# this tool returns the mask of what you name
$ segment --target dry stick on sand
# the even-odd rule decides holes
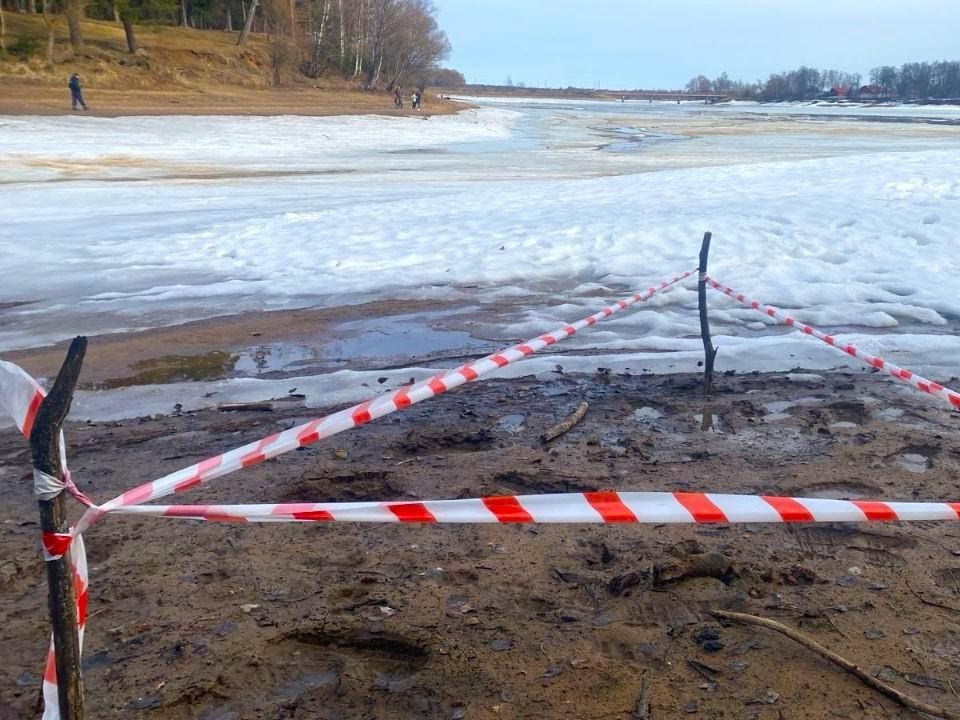
[[[646,672],[641,678],[641,685],[637,701],[634,710],[631,714],[629,720],[650,720],[650,688],[648,682]]]
[[[838,655],[802,633],[776,621],[748,614],[725,611],[712,611],[712,615],[718,618],[767,628],[782,634],[818,654],[859,679],[867,685],[912,710],[948,720],[960,720],[960,715],[940,707],[933,706],[915,699],[880,681],[853,663]]]
[[[589,407],[587,402],[583,401],[577,407],[574,412],[562,421],[549,429],[542,434],[540,438],[543,443],[549,442],[566,433],[579,423],[585,415]]]

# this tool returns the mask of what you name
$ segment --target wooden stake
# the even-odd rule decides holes
[[[717,352],[712,343],[707,312],[706,287],[706,275],[709,251],[712,232],[704,232],[699,258],[698,304],[701,334],[705,353],[704,372],[704,395],[709,396],[712,391],[713,373],[715,357]]]
[[[61,720],[85,720],[85,715],[76,606],[72,567],[67,554],[60,559],[46,562],[49,596],[49,608],[53,630],[60,713]],[[39,408],[30,437],[33,465],[35,469],[57,478],[63,475],[59,446],[61,429],[69,410],[77,384],[87,345],[86,337],[76,337],[72,342],[53,387]],[[68,530],[65,496],[62,492],[50,500],[38,499],[42,532],[62,533]]]

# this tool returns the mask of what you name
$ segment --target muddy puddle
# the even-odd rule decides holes
[[[428,364],[440,360],[479,357],[499,347],[495,342],[475,338],[469,332],[446,325],[454,316],[470,313],[476,309],[468,307],[449,311],[397,314],[335,323],[308,342],[285,341],[254,344],[235,352],[214,351],[193,355],[165,355],[132,363],[127,374],[90,383],[87,389],[111,389],[142,385],[159,385],[176,382],[217,380],[244,377],[277,378],[316,373],[325,373],[347,368],[356,370],[393,368]]]

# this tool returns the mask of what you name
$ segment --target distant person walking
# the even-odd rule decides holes
[[[401,86],[397,85],[395,89],[394,97],[395,107],[397,109],[403,109],[403,92]]]
[[[78,103],[85,111],[89,110],[83,98],[80,79],[78,73],[73,73],[69,78],[68,84],[71,94],[72,109],[77,110]]]
[[[411,93],[411,108],[415,110],[419,110],[419,99],[418,92],[414,89]]]

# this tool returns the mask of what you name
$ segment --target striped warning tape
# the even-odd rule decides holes
[[[332,522],[411,523],[629,523],[652,524],[683,523],[739,523],[907,521],[960,520],[960,503],[845,500],[793,497],[684,492],[603,492],[484,497],[471,499],[383,502],[300,503],[220,505],[142,505],[117,508],[115,513],[222,522]]]
[[[0,410],[13,419],[22,435],[29,439],[37,413],[45,397],[45,393],[38,383],[17,365],[0,360]],[[42,545],[46,560],[57,559],[67,552],[71,563],[78,628],[78,636],[81,652],[87,616],[88,576],[86,556],[82,536],[72,537],[51,533],[42,533]],[[42,694],[44,702],[43,720],[59,720],[60,716],[54,645],[54,640],[51,634],[42,681]],[[61,433],[59,446],[62,467],[66,469],[65,444]],[[62,485],[66,487],[75,487],[67,480]]]
[[[43,533],[41,538],[45,556],[49,560],[57,559],[68,553],[73,567],[80,640],[86,623],[86,604],[88,581],[86,558],[80,533],[103,515],[123,509],[130,510],[138,504],[174,493],[184,492],[210,480],[261,462],[396,411],[474,380],[550,346],[657,293],[674,285],[695,272],[691,270],[619,301],[581,320],[450,371],[445,371],[426,381],[414,384],[278,434],[273,435],[137,487],[98,507],[78,491],[69,478],[43,478],[47,484],[59,484],[89,508],[68,533]],[[18,366],[0,360],[0,409],[14,419],[18,429],[28,438],[45,395],[39,384]],[[43,680],[44,720],[59,720],[58,691],[52,638]],[[61,436],[61,455],[65,451]],[[62,467],[67,467],[64,455]]]
[[[865,352],[852,345],[840,342],[834,337],[803,323],[775,308],[752,299],[708,277],[707,282],[711,287],[753,309],[816,338],[846,354],[859,359],[867,365],[886,372],[887,374],[924,392],[945,401],[955,408],[960,408],[960,394],[937,383],[926,379],[908,370],[903,369],[881,358]]]
[[[86,561],[80,532],[101,516],[116,513],[228,522],[313,522],[486,523],[721,523],[960,520],[960,503],[936,502],[858,501],[707,493],[627,492],[601,492],[488,497],[471,499],[389,502],[145,506],[141,503],[190,490],[208,481],[360,425],[482,377],[568,337],[692,275],[691,270],[608,307],[580,321],[426,380],[214,457],[128,491],[99,507],[88,500],[65,478],[62,486],[90,507],[69,534],[44,534],[42,541],[48,559],[68,553],[73,566],[81,639],[85,623],[88,586]],[[914,386],[960,407],[959,394],[850,346],[837,344],[834,339],[771,308],[752,301],[707,277],[710,286],[771,317],[778,319]],[[38,384],[17,366],[0,361],[0,405],[15,421],[19,430],[28,437],[44,395]],[[43,680],[44,720],[58,720],[56,673],[51,644]]]
[[[617,302],[583,319],[449,371],[442,371],[432,378],[384,394],[376,398],[251,443],[134,488],[98,507],[90,507],[75,527],[79,533],[105,513],[124,507],[145,503],[171,494],[185,492],[214,479],[348,430],[475,380],[572,336],[577,332],[649,298],[655,294],[672,286],[696,272],[690,270]]]

